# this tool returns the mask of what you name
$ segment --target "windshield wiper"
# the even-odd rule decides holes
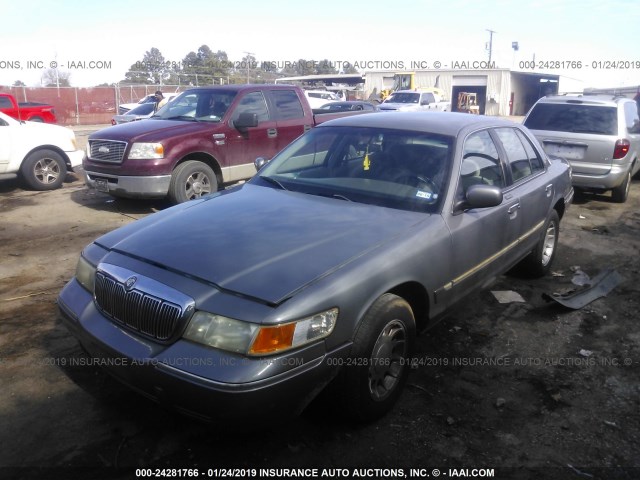
[[[154,115],[153,117],[168,120],[183,120],[194,121],[199,122],[199,120],[194,117],[189,116],[185,115],[181,115],[169,117],[163,117]]]
[[[271,177],[265,176],[259,176],[260,179],[267,181],[267,182],[277,186],[283,190],[288,191],[288,189],[279,181]]]
[[[334,198],[346,201],[352,202],[352,200],[345,196],[341,194],[335,193],[309,193],[312,195],[320,196],[328,198]]]
[[[352,200],[345,196],[341,194],[332,194],[331,197],[347,201],[352,202]]]

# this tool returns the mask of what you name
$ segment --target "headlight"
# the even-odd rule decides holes
[[[250,344],[255,332],[260,326],[201,311],[197,311],[191,319],[183,338],[216,348],[239,353],[246,353],[247,349]]]
[[[327,311],[290,323],[271,326],[262,326],[200,311],[196,313],[191,320],[185,333],[184,338],[213,347],[238,353],[258,356],[277,353],[301,346],[328,336],[334,328],[338,315],[338,309],[334,308]]]
[[[164,157],[164,146],[160,143],[134,143],[131,148],[130,152],[128,156],[129,159],[160,159]]]
[[[93,294],[94,290],[95,281],[96,267],[89,263],[84,257],[80,256],[77,264],[76,271],[75,275],[78,282],[86,289]]]

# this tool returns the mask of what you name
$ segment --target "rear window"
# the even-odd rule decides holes
[[[274,90],[271,92],[275,103],[279,120],[295,119],[304,117],[304,111],[296,92],[293,90]]]
[[[561,104],[539,103],[533,107],[524,123],[529,129],[577,133],[582,133],[608,135],[617,135],[617,111],[616,107],[599,106],[579,104]]]

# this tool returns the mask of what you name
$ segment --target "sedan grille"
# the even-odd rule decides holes
[[[190,302],[171,301],[138,288],[129,288],[131,281],[139,283],[144,288],[145,280],[137,282],[138,277],[129,275],[129,280],[123,280],[105,273],[102,268],[96,273],[95,288],[95,298],[96,304],[101,311],[114,322],[160,342],[166,342],[178,331],[182,320],[193,311]],[[157,283],[147,278],[146,284]],[[165,291],[172,290],[164,286]]]
[[[93,160],[112,163],[120,163],[124,160],[124,155],[127,144],[127,142],[103,140],[89,140],[90,150],[89,158]]]

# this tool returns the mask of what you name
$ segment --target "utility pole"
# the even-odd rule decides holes
[[[491,64],[492,56],[492,38],[494,33],[498,33],[494,31],[489,29],[485,29],[489,32],[490,32],[490,39],[488,48],[489,54],[489,61],[488,59],[489,64]]]
[[[247,84],[251,83],[250,82],[249,70],[250,64],[250,57],[254,55],[254,53],[252,52],[247,52],[245,51],[246,57],[245,56],[247,63]]]

